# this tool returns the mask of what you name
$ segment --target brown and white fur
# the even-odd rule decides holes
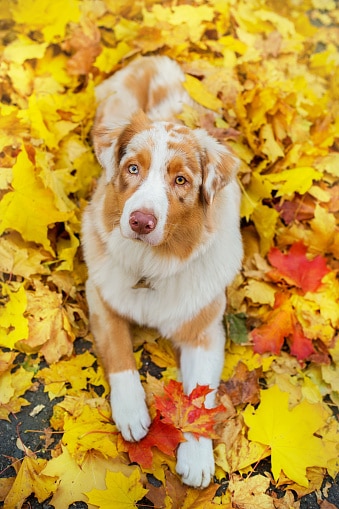
[[[176,119],[184,103],[193,104],[181,83],[186,79],[180,67],[167,57],[145,57],[134,61],[97,87],[98,108],[93,133],[95,152],[104,170],[90,204],[85,212],[83,222],[83,246],[89,274],[87,289],[91,327],[111,388],[111,402],[113,417],[125,440],[137,441],[146,436],[150,423],[144,390],[140,381],[133,354],[130,325],[136,323],[158,329],[162,336],[170,338],[180,353],[181,376],[185,392],[189,393],[198,385],[208,385],[215,390],[207,397],[206,406],[213,407],[224,359],[224,334],[222,319],[225,308],[225,289],[240,268],[242,256],[242,246],[239,228],[239,189],[236,181],[237,159],[203,129],[190,130]],[[214,472],[213,441],[203,437],[198,440],[186,432],[186,440],[178,448],[176,469],[186,484],[197,487],[207,487]]]

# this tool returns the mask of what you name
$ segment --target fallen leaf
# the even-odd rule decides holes
[[[56,222],[64,221],[69,218],[69,214],[58,211],[54,204],[54,199],[50,190],[44,187],[36,174],[34,170],[34,166],[28,157],[26,150],[23,149],[18,156],[17,161],[13,167],[13,179],[12,184],[13,190],[8,192],[2,199],[0,203],[0,234],[9,228],[13,229],[19,232],[25,240],[35,242],[42,245],[45,249],[53,254],[48,235],[48,227]]]
[[[186,89],[192,98],[198,103],[207,108],[215,111],[219,111],[223,103],[215,97],[215,96],[211,94],[201,81],[194,77],[186,74],[186,80],[183,84]]]
[[[72,415],[66,414],[64,420],[64,434],[61,442],[66,445],[68,450],[77,463],[81,466],[85,459],[88,451],[95,451],[99,452],[106,458],[115,458],[118,454],[116,443],[117,431],[115,427],[110,421],[108,416],[101,412],[100,408],[93,408],[86,404],[82,408],[80,415]]]
[[[270,479],[259,474],[254,476],[249,476],[244,479],[238,475],[230,479],[229,488],[232,495],[232,507],[236,507],[239,509],[275,509],[273,498],[266,494],[270,484]]]
[[[102,490],[94,489],[89,492],[85,492],[90,503],[102,509],[111,509],[113,505],[117,509],[124,509],[135,508],[137,502],[143,498],[143,496],[147,494],[147,490],[142,487],[140,480],[140,471],[136,468],[128,478],[123,473],[107,471],[105,480],[106,486],[106,490]]]
[[[123,462],[116,463],[110,459],[105,458],[99,453],[91,450],[80,467],[70,454],[65,446],[62,446],[62,453],[57,457],[50,460],[42,471],[42,475],[49,477],[56,478],[59,480],[57,488],[50,502],[56,509],[64,509],[76,501],[88,502],[88,498],[85,494],[88,490],[97,489],[105,490],[105,477],[106,471],[122,472],[126,475],[134,469],[121,463]],[[90,509],[94,509],[96,506],[89,504]]]
[[[165,454],[174,457],[176,448],[180,442],[184,441],[183,433],[171,424],[164,423],[161,419],[159,412],[153,421],[145,438],[144,438],[138,442],[129,442],[123,441],[123,450],[126,450],[132,463],[135,462],[139,464],[142,468],[151,469],[152,465],[153,455],[152,448],[156,447]]]
[[[287,281],[291,282],[302,289],[305,292],[309,291],[314,292],[318,290],[321,284],[323,278],[329,271],[324,258],[320,255],[310,260],[306,256],[307,248],[302,242],[294,243],[287,254],[283,254],[278,248],[272,248],[268,254],[268,258],[270,262],[278,271],[282,276],[287,278]]]
[[[206,395],[210,393],[211,389],[207,386],[197,386],[188,397],[185,393],[184,395],[182,384],[172,380],[164,387],[164,396],[155,396],[155,407],[160,412],[163,422],[171,425],[183,432],[190,432],[198,437],[201,436],[215,437],[217,436],[214,430],[218,414],[224,411],[224,407],[221,406],[210,409],[205,407],[204,403]]]
[[[226,316],[226,322],[229,328],[229,334],[231,339],[234,343],[241,344],[248,342],[248,335],[246,323],[246,315],[242,313],[232,314],[228,313]]]
[[[296,356],[299,361],[306,359],[315,353],[315,349],[311,339],[307,338],[304,333],[300,323],[296,322],[298,323],[294,323],[293,331],[290,337],[289,341],[291,354]]]
[[[8,299],[4,306],[0,308],[0,345],[7,348],[14,348],[14,347],[18,341],[26,339],[28,336],[28,321],[26,316],[24,316],[27,306],[27,298],[24,286],[19,286],[19,289],[12,288],[10,285],[2,284],[1,289],[3,297]]]
[[[278,293],[276,296],[274,309],[268,315],[265,320],[265,323],[259,327],[252,330],[250,336],[254,345],[254,351],[258,353],[270,352],[274,354],[279,354],[283,345],[285,338],[289,336],[293,331],[293,310],[289,300],[289,295]]]
[[[20,341],[18,346],[23,351],[31,353],[35,353],[39,351],[46,359],[50,363],[56,362],[63,356],[70,356],[72,352],[75,336],[71,328],[67,314],[62,305],[62,294],[52,291],[39,280],[34,280],[35,290],[27,293],[28,300],[26,313],[28,316],[29,331],[28,338]]]
[[[23,460],[14,482],[4,501],[4,506],[7,509],[16,509],[22,506],[27,497],[34,493],[36,496],[39,502],[43,502],[53,494],[57,488],[57,477],[48,477],[42,474],[42,471],[47,464],[47,460],[34,458],[25,456]]]
[[[277,481],[282,471],[290,478],[302,486],[308,486],[308,482],[306,468],[314,466],[326,467],[331,458],[336,454],[332,444],[314,434],[325,425],[329,414],[322,404],[311,404],[305,400],[291,410],[289,408],[289,397],[287,393],[281,391],[276,385],[266,390],[261,391],[261,401],[256,411],[250,404],[245,410],[244,415],[245,423],[249,428],[248,435],[249,439],[271,447],[272,470],[274,478]]]
[[[239,362],[237,366],[234,374],[229,380],[221,382],[219,388],[219,394],[223,394],[226,393],[230,398],[234,406],[246,403],[250,403],[254,405],[258,403],[260,399],[259,394],[259,378],[261,375],[261,369],[250,371],[249,370],[245,363]]]
[[[79,6],[76,0],[69,0],[67,11],[64,10],[64,5],[63,0],[57,0],[52,4],[47,0],[39,0],[39,9],[36,9],[36,3],[32,0],[20,0],[11,6],[11,10],[14,20],[18,23],[27,24],[31,30],[42,30],[44,37],[47,42],[57,42],[65,34],[66,26],[70,21],[78,21],[80,14]]]

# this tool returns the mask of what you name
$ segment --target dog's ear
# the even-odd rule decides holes
[[[115,174],[117,167],[126,151],[127,146],[133,136],[150,126],[150,121],[143,111],[139,110],[129,119],[124,123],[119,126],[111,126],[100,125],[100,121],[95,123],[92,133],[93,144],[96,156],[99,162],[105,171],[107,183],[111,181]]]
[[[105,171],[106,177],[107,182],[110,182],[114,175],[116,166],[115,157],[115,150],[118,138],[123,128],[100,126],[94,126],[92,132],[92,136],[93,144],[96,156],[100,164]]]
[[[203,129],[196,129],[194,132],[199,144],[201,151],[202,177],[202,189],[203,197],[207,204],[211,204],[217,191],[221,189],[229,183],[236,175],[240,162],[236,156],[231,153],[228,149],[211,136]]]

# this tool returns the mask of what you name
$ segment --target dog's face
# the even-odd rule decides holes
[[[108,229],[112,229],[118,225],[124,237],[141,241],[168,250],[181,258],[186,258],[201,239],[204,225],[206,227],[207,208],[211,206],[215,195],[234,175],[238,165],[237,159],[203,130],[191,130],[184,126],[168,122],[150,122],[142,111],[132,117],[131,123],[118,131],[94,132],[93,140],[97,156],[106,173],[107,183],[104,213],[106,218],[105,223]]]

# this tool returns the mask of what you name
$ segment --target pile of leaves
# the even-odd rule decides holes
[[[204,0],[10,0],[0,3],[0,135],[0,235],[0,419],[18,423],[15,459],[7,456],[0,480],[0,497],[6,509],[25,507],[25,500],[31,495],[41,503],[46,500],[57,509],[64,509],[77,500],[91,508],[126,507],[189,508],[287,509],[300,507],[300,499],[308,493],[326,493],[325,476],[335,477],[339,469],[338,422],[334,412],[339,403],[338,280],[339,240],[336,216],[339,209],[339,9],[334,0]],[[165,54],[178,61],[188,76],[185,85],[193,99],[216,113],[203,115],[186,106],[180,118],[189,127],[202,127],[233,148],[243,163],[238,174],[243,193],[241,212],[245,253],[243,269],[228,292],[227,347],[218,407],[211,411],[203,406],[208,387],[198,387],[190,396],[184,396],[170,343],[151,330],[135,329],[135,355],[145,387],[153,421],[149,435],[137,445],[124,443],[112,420],[107,399],[109,388],[93,351],[84,290],[86,271],[80,249],[80,218],[100,170],[93,154],[90,135],[95,109],[94,86],[139,54]],[[184,487],[175,473],[175,450],[186,430],[215,437],[216,476],[210,487],[202,491]],[[42,446],[36,450],[29,446],[33,430],[21,429],[17,418],[25,413],[38,418],[43,406],[29,404],[40,391],[47,393],[50,420],[44,429],[36,428]],[[323,508],[336,507],[327,500]]]

